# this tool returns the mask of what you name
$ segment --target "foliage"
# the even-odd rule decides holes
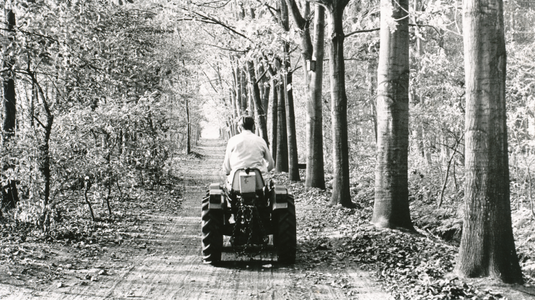
[[[15,167],[12,172],[2,172],[2,182],[13,179],[20,183],[22,199],[16,216],[19,220],[33,222],[45,227],[53,215],[59,200],[49,199],[45,191],[50,180],[52,198],[67,189],[84,189],[84,179],[88,178],[93,190],[98,191],[107,202],[113,189],[120,189],[121,185],[159,184],[167,176],[169,163],[184,147],[187,134],[185,129],[187,120],[183,107],[185,100],[197,92],[195,81],[189,79],[196,74],[186,69],[185,62],[195,59],[188,53],[192,50],[184,46],[177,32],[161,26],[158,16],[160,7],[149,2],[132,5],[117,6],[99,1],[84,2],[42,1],[28,1],[15,8],[18,26],[15,42],[3,47],[4,55],[16,60],[14,68],[20,106],[17,134],[11,145],[3,148],[2,157],[4,162],[11,161]],[[192,103],[189,121],[195,127],[201,120],[196,103]],[[50,179],[43,175],[43,163],[46,159],[50,161]],[[45,143],[50,149],[43,153]]]

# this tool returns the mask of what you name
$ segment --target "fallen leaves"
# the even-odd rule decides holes
[[[307,264],[310,271],[306,276],[315,284],[332,284],[350,289],[351,281],[344,281],[342,277],[330,280],[329,276],[313,270],[328,268],[332,269],[341,268],[342,270],[352,263],[362,270],[367,271],[374,276],[395,299],[507,299],[503,292],[494,286],[462,280],[453,274],[458,245],[448,243],[427,232],[431,231],[456,229],[459,225],[458,220],[449,217],[449,212],[444,209],[440,210],[437,215],[431,215],[424,217],[429,230],[416,233],[410,233],[393,230],[377,229],[370,224],[373,206],[368,198],[361,198],[357,195],[353,200],[362,208],[354,209],[328,206],[329,192],[316,189],[305,189],[301,183],[293,183],[291,192],[295,195],[298,220],[298,256],[299,264]],[[278,177],[278,181],[284,183],[285,177]],[[359,195],[368,195],[368,192],[360,192]],[[523,226],[528,222],[522,221]],[[530,264],[524,264],[529,268]]]
[[[0,282],[29,285],[46,285],[51,284],[57,288],[62,288],[75,284],[88,285],[114,273],[109,268],[115,267],[120,269],[135,252],[155,253],[153,248],[158,245],[158,241],[153,241],[149,235],[160,228],[152,224],[147,224],[151,212],[177,210],[181,203],[180,194],[173,186],[159,186],[150,189],[138,188],[131,192],[139,197],[135,200],[125,196],[123,200],[112,203],[114,208],[114,216],[100,215],[95,222],[90,220],[85,210],[85,206],[81,205],[74,191],[72,195],[63,195],[57,206],[62,212],[62,222],[54,224],[49,232],[44,233],[31,224],[9,222],[0,224]],[[95,268],[92,263],[98,259],[110,262],[107,267],[99,266]]]

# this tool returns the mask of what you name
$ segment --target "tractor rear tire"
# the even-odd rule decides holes
[[[291,264],[295,263],[296,253],[296,217],[294,199],[293,195],[287,195],[287,201],[288,205],[287,209],[280,209],[273,211],[274,231],[273,237],[274,239],[274,245],[276,249],[279,263],[284,264]]]
[[[223,246],[223,236],[222,232],[223,228],[223,211],[219,209],[209,209],[209,205],[210,195],[208,194],[202,201],[202,245],[203,261],[207,263],[216,263],[221,261],[221,254]]]

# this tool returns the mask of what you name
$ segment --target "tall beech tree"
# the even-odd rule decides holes
[[[273,120],[273,129],[272,133],[274,140],[276,136],[276,143],[274,143],[274,148],[275,170],[278,172],[288,172],[290,159],[290,143],[288,139],[288,117],[286,103],[290,98],[288,94],[293,92],[291,89],[287,90],[287,86],[289,73],[289,66],[290,46],[288,42],[282,41],[282,52],[280,56],[275,56],[270,67],[272,71],[271,75],[277,79],[272,81],[273,85],[272,87],[277,95],[277,104],[273,103],[272,110],[277,113]],[[285,33],[289,31],[289,17],[288,8],[284,0],[276,0],[277,7],[275,10],[276,15],[275,20]],[[268,7],[272,13],[274,8]],[[291,99],[293,103],[293,95]]]
[[[325,17],[324,8],[320,5],[316,5],[315,14],[314,39],[314,46],[310,30],[310,22],[309,18],[310,10],[310,2],[305,2],[303,13],[300,11],[295,0],[286,0],[299,31],[301,51],[305,70],[304,75],[306,92],[308,96],[307,103],[307,125],[306,134],[307,156],[306,179],[305,186],[312,187],[325,188],[324,171],[323,149],[322,94],[323,61],[324,31],[324,21]]]
[[[307,151],[306,186],[310,187],[325,188],[324,166],[323,137],[323,112],[322,103],[323,69],[324,54],[325,12],[324,8],[320,5],[315,5],[314,36],[313,43],[314,47],[311,66],[308,71],[310,76],[309,82],[310,86],[309,89],[310,97],[307,103],[307,111],[308,115],[307,124]]]
[[[331,205],[340,204],[345,207],[354,207],[351,198],[349,184],[349,158],[347,118],[347,96],[345,86],[344,40],[345,37],[343,29],[343,12],[349,1],[350,0],[311,0],[309,1],[325,6],[329,20],[329,42],[330,46],[329,57],[330,73],[331,95],[331,101],[333,152],[333,189],[331,201]]]
[[[506,74],[506,49],[505,44],[502,0],[466,0],[463,4],[463,19],[466,95],[465,134],[465,198],[463,227],[458,262],[456,268],[460,276],[473,277],[492,277],[507,283],[522,283],[522,276],[516,252],[512,230],[510,200],[505,88]]]
[[[281,90],[284,94],[285,111],[286,121],[285,120],[287,133],[286,132],[288,152],[288,165],[289,179],[292,181],[300,181],[298,162],[298,155],[295,122],[293,87],[292,82],[293,74],[290,70],[291,66],[290,57],[290,46],[289,42],[283,41],[283,59],[281,67],[282,85]],[[289,8],[285,0],[280,0],[279,10],[280,16],[280,24],[285,32],[288,33],[290,29],[289,24]],[[283,109],[280,106],[279,109]]]
[[[372,221],[377,227],[395,228],[399,227],[413,229],[409,211],[408,194],[408,176],[409,112],[409,17],[409,0],[381,0],[381,21],[377,89],[377,146],[375,180],[375,200]]]

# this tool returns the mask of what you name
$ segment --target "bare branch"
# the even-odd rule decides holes
[[[361,33],[365,33],[370,32],[378,31],[381,29],[379,28],[375,28],[371,29],[367,29],[354,31],[349,33],[345,35],[345,37],[349,37],[355,34]]]
[[[362,33],[366,33],[371,32],[378,31],[381,29],[379,28],[374,28],[370,29],[366,29],[354,31],[349,33],[345,35],[345,37],[349,37],[356,34]],[[438,33],[440,34],[440,32],[435,26],[422,24],[409,24],[409,26],[424,27],[429,27],[433,29]]]
[[[221,26],[222,27],[237,35],[242,37],[250,41],[252,41],[251,39],[242,33],[239,32],[234,28],[213,17],[205,15],[201,13],[197,12],[193,12],[193,14],[201,18],[199,21],[200,21]]]
[[[214,85],[213,86],[212,80],[204,70],[202,72],[206,77],[209,83],[213,90],[217,93],[219,92]]]

